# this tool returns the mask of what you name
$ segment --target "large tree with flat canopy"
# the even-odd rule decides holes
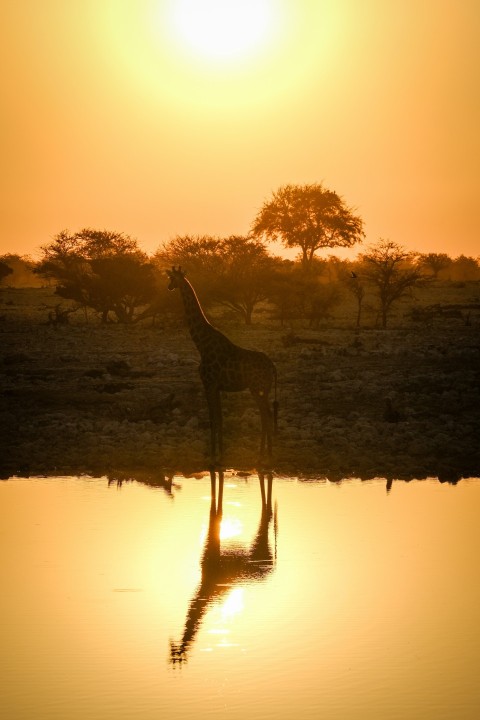
[[[310,268],[316,251],[322,248],[351,247],[364,237],[362,219],[345,202],[337,193],[326,188],[320,183],[302,185],[289,184],[281,187],[275,192],[270,200],[264,203],[252,225],[252,231],[255,236],[263,236],[272,241],[281,241],[285,247],[300,247],[302,264],[305,270]]]

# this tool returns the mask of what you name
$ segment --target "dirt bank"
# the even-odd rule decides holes
[[[334,479],[349,477],[423,478],[428,476],[454,481],[462,477],[480,476],[480,344],[478,327],[455,322],[439,326],[411,325],[386,331],[325,328],[314,332],[297,329],[289,339],[285,328],[233,325],[221,327],[233,340],[245,346],[263,350],[271,356],[278,368],[280,412],[273,467],[277,473],[324,476]],[[1,473],[4,478],[14,474],[86,473],[197,471],[207,466],[208,413],[197,371],[197,353],[184,326],[170,328],[75,325],[55,328],[32,316],[7,312],[0,324],[0,374],[2,386],[0,417],[2,428]],[[257,464],[259,417],[248,393],[224,396],[226,466],[249,470]]]

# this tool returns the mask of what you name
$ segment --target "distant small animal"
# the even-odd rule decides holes
[[[357,274],[355,272],[351,271],[351,277],[352,279],[356,279],[357,278]]]

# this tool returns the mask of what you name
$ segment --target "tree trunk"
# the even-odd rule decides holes
[[[386,307],[382,307],[381,313],[382,319],[382,328],[385,329],[386,329],[387,326],[388,310]]]

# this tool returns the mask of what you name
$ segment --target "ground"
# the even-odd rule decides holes
[[[299,324],[289,330],[266,318],[249,327],[227,319],[216,323],[237,344],[265,351],[276,364],[278,373],[279,425],[271,467],[280,474],[338,479],[345,477],[409,479],[431,477],[454,481],[462,477],[480,476],[480,343],[478,318],[451,317],[418,322],[397,319],[388,330],[331,323],[314,331]],[[179,472],[189,474],[203,471],[207,467],[208,415],[197,368],[199,356],[181,319],[172,323],[104,326],[77,318],[66,325],[48,323],[48,308],[56,304],[50,289],[3,289],[0,298],[0,374],[2,385],[0,416],[2,430],[0,475],[85,474],[160,478]],[[260,419],[249,393],[224,395],[225,466],[246,472],[258,466]]]

